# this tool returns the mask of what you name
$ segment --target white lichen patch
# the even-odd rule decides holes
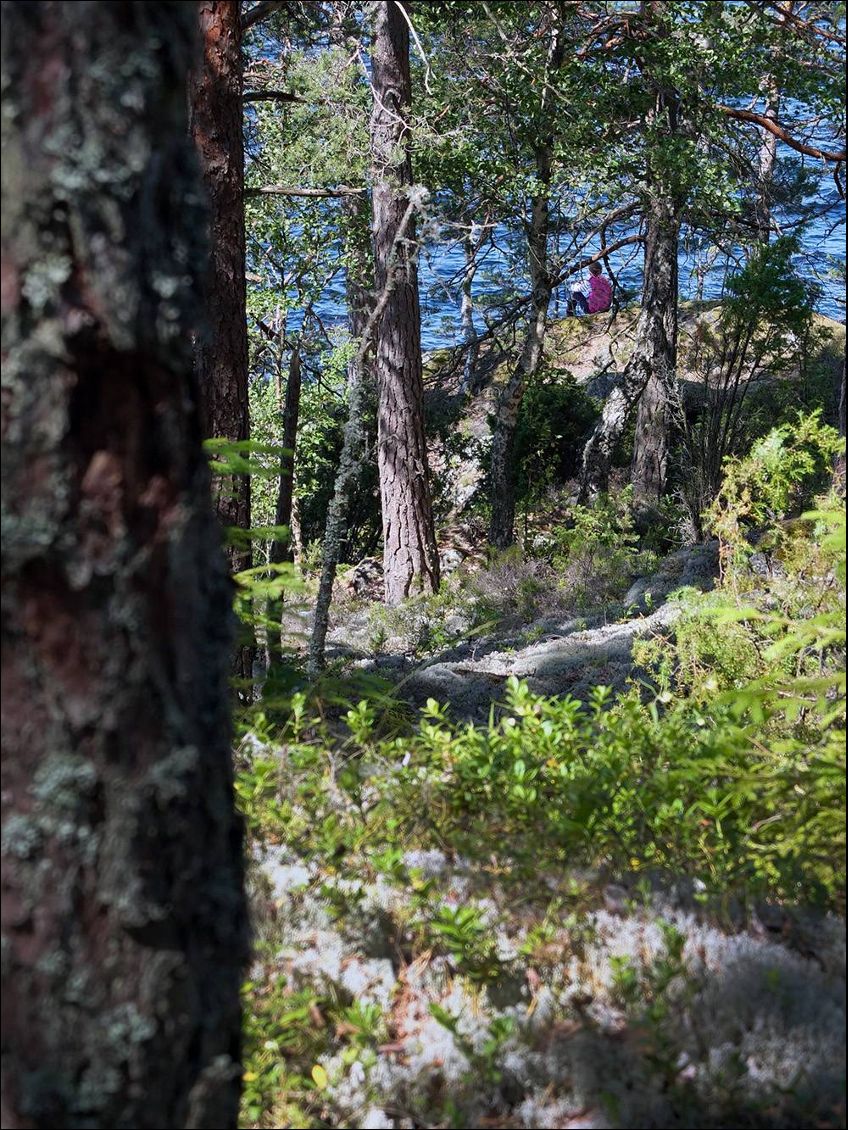
[[[465,1125],[498,1124],[514,1127],[728,1126],[748,1119],[753,1125],[784,1125],[804,1111],[824,1125],[836,1125],[841,1100],[844,1018],[844,927],[833,917],[818,920],[814,955],[745,932],[729,933],[675,906],[675,898],[549,920],[543,948],[532,958],[529,938],[539,916],[516,910],[501,883],[438,851],[408,850],[402,861],[429,886],[424,901],[403,881],[340,879],[275,848],[261,863],[276,905],[277,967],[296,986],[314,986],[316,994],[380,1011],[381,1041],[320,1057],[328,1082],[322,1097],[334,1125],[392,1127],[445,1125],[460,1117]],[[497,973],[483,982],[463,971],[461,958],[440,948],[432,933],[416,957],[408,952],[401,923],[418,924],[443,908],[474,908],[491,941]],[[382,942],[387,956],[372,956]],[[517,989],[504,991],[510,977]]]

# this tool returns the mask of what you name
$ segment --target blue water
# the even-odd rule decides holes
[[[419,262],[419,285],[422,320],[422,347],[426,351],[453,346],[462,341],[460,318],[460,285],[465,262],[461,244],[456,239],[433,240],[422,247]],[[845,209],[820,220],[806,233],[797,265],[801,273],[817,283],[821,291],[815,308],[821,313],[840,321],[845,321],[845,282],[834,274],[835,263],[845,264]],[[473,286],[475,325],[480,333],[486,329],[486,309],[491,319],[497,319],[499,305],[528,290],[527,278],[521,266],[522,240],[519,235],[498,228],[493,245],[482,250]],[[694,237],[684,231],[679,262],[681,299],[720,299],[726,278],[734,269],[732,252],[715,253],[709,263],[710,248],[698,246]],[[642,248],[633,244],[610,256],[610,265],[619,284],[622,302],[637,300],[641,284]],[[343,274],[339,272],[323,293],[315,308],[324,326],[329,330],[342,329],[346,321]],[[553,318],[563,316],[574,276],[554,292],[550,313]],[[291,308],[288,319],[290,329],[298,330],[302,319],[299,309]],[[623,233],[609,233],[610,243]],[[588,252],[593,254],[599,247],[590,245]]]
[[[422,343],[425,351],[452,345],[462,340],[459,318],[460,299],[459,284],[464,263],[461,246],[447,244],[422,249],[419,276],[422,312]],[[828,277],[836,261],[845,263],[845,221],[833,233],[826,230],[833,222],[833,218],[809,232],[797,264],[800,272],[818,283],[821,291],[816,307],[820,313],[840,321],[845,321],[845,288],[841,278]],[[698,273],[704,262],[704,249],[687,247],[685,237],[679,260],[681,300],[721,298],[728,273],[735,265],[720,254],[708,270]],[[610,256],[610,266],[622,290],[624,301],[637,299],[641,287],[642,251],[640,245],[631,245]],[[484,259],[474,280],[474,302],[479,306],[502,294],[495,276],[508,270],[507,256],[492,250]],[[573,276],[553,294],[551,317],[564,316],[567,299],[574,281]],[[485,321],[478,310],[474,319],[478,329],[485,329]],[[525,293],[528,285],[525,278],[516,285]]]

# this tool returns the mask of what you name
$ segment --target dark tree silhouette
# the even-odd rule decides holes
[[[239,983],[246,952],[240,825],[233,808],[225,665],[231,642],[228,582],[209,490],[191,348],[204,252],[202,194],[187,124],[187,71],[198,31],[195,5],[171,2],[91,4],[3,3],[3,588],[3,930],[2,1115],[4,1127],[235,1127],[237,1118],[240,1044]]]

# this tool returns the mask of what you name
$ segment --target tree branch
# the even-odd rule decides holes
[[[261,0],[241,16],[241,26],[243,31],[247,30],[270,14],[284,5],[284,0]]]
[[[288,91],[270,90],[256,90],[243,92],[243,101],[248,102],[270,101],[309,104],[307,100]]]
[[[844,50],[845,46],[845,37],[820,27],[816,23],[802,18],[796,14],[772,3],[766,3],[764,7],[774,10],[779,17],[778,21],[767,15],[771,23],[782,28],[787,22],[804,31],[808,32],[817,39],[833,42]],[[750,0],[745,1],[756,11],[762,11]]]
[[[568,278],[581,272],[593,263],[604,260],[611,254],[626,246],[644,242],[644,235],[637,233],[619,239],[608,245],[603,247],[596,253],[590,256],[586,256],[551,277],[550,284],[552,290],[559,286]],[[474,340],[479,344],[495,337],[498,331],[516,321],[533,300],[532,292],[513,301],[496,320],[487,325],[487,329]],[[459,354],[473,343],[467,342],[456,348]]]
[[[734,108],[718,104],[715,109],[733,119],[752,123],[769,132],[791,148],[801,153],[821,160],[839,163],[846,161],[846,151],[836,152],[823,150],[801,141],[791,136],[786,128],[774,119],[753,111]]]
[[[336,198],[363,195],[366,191],[365,187],[338,186],[334,188],[321,188],[289,187],[277,185],[256,187],[249,187],[244,190],[245,197],[256,197],[270,195],[305,198]]]

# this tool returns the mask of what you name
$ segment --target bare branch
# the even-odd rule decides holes
[[[806,155],[826,161],[839,163],[846,161],[846,151],[836,152],[823,150],[810,145],[791,136],[786,128],[776,120],[759,113],[748,110],[734,108],[719,104],[715,108],[720,112],[733,119],[752,123],[769,132],[791,148]]]
[[[241,27],[244,32],[284,5],[284,0],[261,0],[241,16]]]
[[[242,96],[244,102],[257,102],[262,101],[295,103],[308,104],[308,100],[287,91],[271,90],[256,90],[254,91],[245,91]]]
[[[270,186],[250,187],[246,188],[244,192],[245,197],[255,197],[272,195],[301,198],[337,198],[362,195],[367,190],[363,187],[338,186],[334,188],[322,188],[290,187],[278,185],[268,185]]]
[[[430,64],[420,39],[414,27],[408,12],[400,0],[393,0],[408,26],[409,31],[421,57],[425,68],[424,81],[425,90],[429,93],[432,93],[429,83],[431,75],[431,69]]]
[[[604,260],[611,254],[626,246],[644,242],[644,236],[638,233],[623,237],[600,249],[597,253],[582,258],[552,277],[550,281],[551,289],[555,289],[568,278],[581,272],[593,263]],[[533,293],[522,296],[511,303],[504,311],[498,319],[487,325],[487,330],[476,338],[476,342],[480,344],[495,337],[498,331],[517,321],[533,299]],[[467,348],[470,343],[465,343],[458,347],[459,352]]]

